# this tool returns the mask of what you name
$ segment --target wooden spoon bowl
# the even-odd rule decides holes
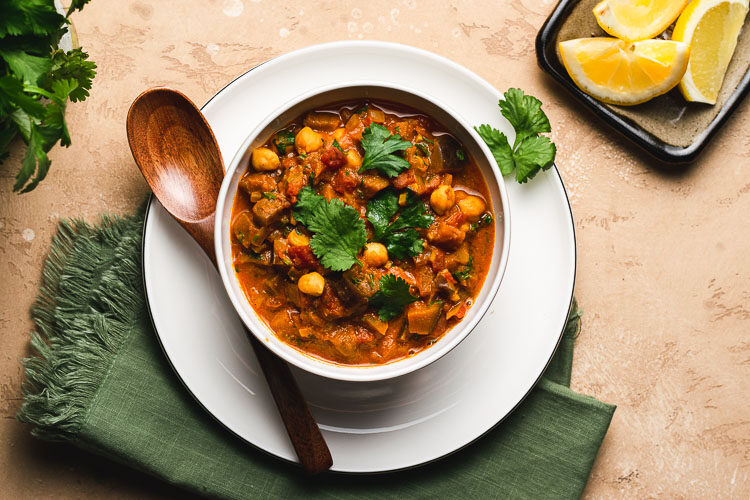
[[[158,199],[169,213],[192,235],[211,259],[216,261],[212,235],[216,202],[224,175],[223,161],[214,135],[201,112],[183,93],[165,88],[154,88],[143,93],[132,104],[127,117],[127,131],[129,144],[135,160],[147,182]]]

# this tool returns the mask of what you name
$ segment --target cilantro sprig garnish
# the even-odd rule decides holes
[[[359,173],[372,169],[376,170],[388,177],[394,177],[410,167],[409,161],[392,153],[405,150],[413,145],[410,141],[403,140],[399,134],[391,134],[387,128],[378,124],[372,124],[364,130],[362,135],[361,144],[365,152]]]
[[[389,188],[382,191],[367,203],[367,219],[371,222],[374,232],[374,239],[384,244],[388,251],[389,255],[397,259],[403,259],[409,256],[415,256],[422,252],[424,243],[420,235],[414,228],[428,228],[433,221],[434,217],[426,213],[426,208],[420,198],[411,191],[407,191],[406,203],[400,214],[395,220],[391,221],[399,210],[398,196],[393,189]]]
[[[389,321],[403,312],[403,308],[419,299],[410,293],[409,286],[403,279],[393,275],[388,274],[381,277],[379,284],[379,289],[369,300],[369,305],[377,309],[379,318],[383,321]]]
[[[83,100],[88,96],[96,66],[80,48],[66,52],[56,48],[61,37],[67,30],[68,18],[57,12],[53,0],[6,0],[0,3],[0,163],[8,154],[8,147],[18,135],[28,145],[13,187],[14,191],[29,192],[46,177],[51,163],[47,153],[57,142],[66,147],[70,145],[70,136],[65,120],[65,109],[68,101],[75,102]],[[72,0],[67,15],[81,9],[88,0]]]
[[[316,194],[310,186],[304,186],[298,195],[298,201],[294,207],[293,214],[296,219],[307,227],[313,234],[309,245],[323,266],[333,271],[346,271],[358,262],[356,256],[367,240],[365,225],[358,211],[335,198],[328,202],[325,197]]]
[[[519,183],[524,183],[535,176],[540,170],[546,170],[552,166],[556,152],[556,147],[548,137],[539,135],[551,131],[550,123],[545,113],[541,109],[542,103],[537,98],[525,94],[521,89],[510,88],[498,103],[502,114],[511,124],[515,129],[516,137],[512,147],[505,134],[487,124],[483,124],[475,128],[490,149],[503,175],[510,175],[515,169],[516,179]]]

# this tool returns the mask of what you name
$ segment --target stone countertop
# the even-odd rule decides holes
[[[28,353],[29,309],[38,287],[43,259],[59,217],[82,216],[91,220],[100,212],[130,212],[148,191],[130,156],[125,134],[125,117],[130,102],[142,90],[159,84],[179,88],[201,104],[237,75],[267,59],[310,44],[343,39],[375,39],[405,43],[433,51],[463,64],[502,90],[517,85],[543,100],[558,148],[557,164],[569,194],[575,219],[579,256],[576,294],[585,312],[573,369],[573,389],[619,405],[586,489],[586,497],[692,497],[748,498],[750,494],[750,242],[748,223],[750,208],[750,105],[743,103],[692,167],[668,173],[576,103],[536,65],[533,38],[554,5],[553,0],[472,1],[428,2],[424,0],[285,2],[263,0],[153,1],[110,2],[95,0],[73,18],[81,43],[99,67],[90,99],[67,108],[73,146],[51,151],[52,167],[47,179],[32,193],[19,196],[10,192],[21,155],[17,147],[0,170],[0,269],[4,281],[0,304],[0,466],[3,473],[0,496],[7,498],[124,498],[167,497],[177,492],[153,479],[66,446],[39,442],[29,436],[29,428],[15,421],[23,378],[19,360]]]

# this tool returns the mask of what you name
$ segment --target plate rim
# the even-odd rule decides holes
[[[214,422],[237,439],[277,461],[294,466],[301,469],[301,463],[288,459],[263,448],[242,436],[220,420],[213,412],[208,409],[186,383],[167,353],[155,323],[145,275],[146,236],[150,212],[156,199],[154,194],[150,192],[143,215],[141,250],[141,271],[145,303],[151,325],[160,348],[167,362],[180,383],[191,397]],[[329,469],[325,474],[364,476],[373,475],[383,475],[422,468],[458,453],[482,439],[492,432],[512,415],[524,402],[542,379],[558,349],[567,325],[567,319],[559,333],[554,347],[542,370],[526,392],[506,414],[482,433],[464,444],[444,454],[419,463],[403,467],[370,471],[346,471]],[[324,49],[334,46],[378,46],[386,48],[407,49],[416,53],[446,62],[467,72],[484,84],[499,93],[497,89],[483,78],[465,67],[446,57],[427,50],[405,44],[372,40],[344,41],[329,42],[311,45],[287,52],[253,66],[235,77],[214,94],[199,108],[202,112],[205,107],[235,82],[266,63],[291,54],[314,49]],[[557,175],[567,207],[571,223],[573,255],[572,281],[567,310],[569,315],[574,299],[577,270],[578,251],[574,217],[567,190],[556,164],[554,162],[551,169]]]

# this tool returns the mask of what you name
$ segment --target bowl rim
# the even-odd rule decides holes
[[[369,382],[396,378],[418,370],[440,359],[463,341],[483,318],[496,296],[507,267],[511,238],[510,210],[505,182],[495,159],[488,147],[471,125],[452,108],[433,96],[409,87],[383,81],[371,80],[349,80],[314,88],[287,101],[270,113],[251,130],[242,142],[227,167],[217,201],[214,234],[217,267],[225,290],[235,310],[246,327],[260,341],[275,354],[303,371],[331,379],[352,382]],[[283,342],[259,316],[244,294],[238,297],[229,284],[236,278],[226,256],[231,256],[231,248],[225,248],[230,239],[225,237],[222,225],[227,204],[233,204],[234,196],[228,196],[237,192],[236,183],[232,179],[248,149],[262,131],[281,115],[293,107],[320,94],[352,87],[376,87],[395,90],[410,94],[429,102],[446,113],[472,137],[489,165],[493,179],[485,179],[488,183],[494,180],[500,194],[499,204],[502,208],[502,246],[496,274],[489,285],[486,277],[481,289],[487,287],[488,293],[481,303],[475,303],[472,309],[478,312],[470,321],[458,323],[451,331],[459,329],[459,333],[445,344],[443,335],[435,344],[413,356],[378,365],[343,365],[310,355]],[[410,363],[403,363],[410,360],[416,360]]]

